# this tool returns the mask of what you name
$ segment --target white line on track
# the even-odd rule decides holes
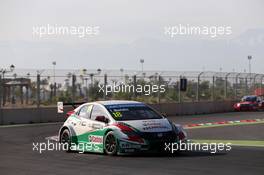
[[[39,123],[25,124],[21,124],[7,125],[0,125],[0,128],[5,128],[20,127],[35,126],[51,125],[62,124],[63,124],[63,122],[53,122],[49,123]]]

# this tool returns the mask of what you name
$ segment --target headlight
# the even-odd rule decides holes
[[[143,143],[144,143],[144,141],[138,134],[133,131],[127,131],[121,130],[121,132],[127,136],[126,140],[134,142]]]
[[[237,107],[240,107],[240,103],[237,103]]]
[[[182,140],[186,138],[187,137],[187,133],[186,132],[181,125],[177,124],[173,124],[175,129],[175,131],[177,135],[179,138],[179,140]]]

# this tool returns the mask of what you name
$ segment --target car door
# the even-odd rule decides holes
[[[91,123],[90,116],[92,108],[92,107],[91,103],[90,105],[85,105],[78,111],[78,115],[79,121],[77,124],[76,130],[76,134],[77,136],[78,142],[88,142],[87,136],[86,135],[94,129],[91,127]]]
[[[91,116],[90,120],[91,124],[92,131],[88,137],[89,137],[89,139],[90,143],[94,145],[94,151],[99,152],[103,152],[103,139],[105,132],[105,125],[106,127],[107,123],[101,121],[97,121],[96,118],[99,116],[103,116],[109,120],[108,116],[105,110],[102,106],[95,104],[92,109]]]
[[[93,124],[90,126],[94,129],[93,130],[103,129],[106,125],[106,123],[101,121],[97,121],[96,118],[99,116],[103,116],[108,119],[108,117],[107,113],[106,113],[104,108],[99,105],[93,105],[92,111],[91,114],[91,119],[90,117],[91,121],[89,121]]]
[[[107,114],[104,109],[104,108],[100,106],[95,104],[96,105],[89,106],[83,111],[87,111],[87,114],[85,115],[80,113],[81,122],[80,123],[81,126],[79,127],[83,128],[86,132],[78,137],[79,139],[79,144],[80,142],[84,142],[88,143],[86,146],[85,150],[87,151],[94,152],[99,152],[103,153],[103,135],[104,137],[106,123],[98,121],[96,121],[96,117],[99,116],[104,116],[107,118],[108,118]]]

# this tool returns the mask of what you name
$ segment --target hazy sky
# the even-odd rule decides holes
[[[248,68],[247,54],[253,54],[252,66],[254,71],[263,73],[264,57],[263,53],[264,39],[264,0],[258,0],[161,0],[157,1],[149,0],[99,0],[95,1],[87,0],[47,0],[43,1],[33,0],[0,0],[0,52],[1,68],[13,64],[21,68],[52,68],[51,61],[57,61],[57,68],[87,68],[95,69],[99,67],[103,69],[140,69],[139,58],[145,59],[145,69],[173,70],[219,70],[220,66],[224,71],[241,71]],[[164,35],[164,26],[173,26],[179,24],[228,26],[232,26],[232,35],[215,39],[209,38],[189,37],[169,38]],[[32,26],[39,26],[48,24],[70,26],[100,26],[100,32],[98,36],[83,38],[65,36],[45,38],[32,37]]]

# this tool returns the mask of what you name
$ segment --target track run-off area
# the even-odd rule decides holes
[[[76,152],[71,153],[67,153],[63,151],[48,151],[41,153],[33,150],[33,143],[40,142],[44,142],[49,138],[56,136],[62,123],[50,123],[0,126],[0,174],[98,174],[188,174],[236,174],[263,174],[264,170],[263,164],[264,160],[264,112],[236,112],[232,113],[225,113],[183,116],[167,117],[174,122],[183,125],[187,132],[188,138],[194,142],[201,143],[232,143],[232,150],[225,152],[212,153],[204,151],[185,151],[175,154],[162,155],[156,154],[128,156],[108,156],[99,154],[89,153],[80,154]]]

